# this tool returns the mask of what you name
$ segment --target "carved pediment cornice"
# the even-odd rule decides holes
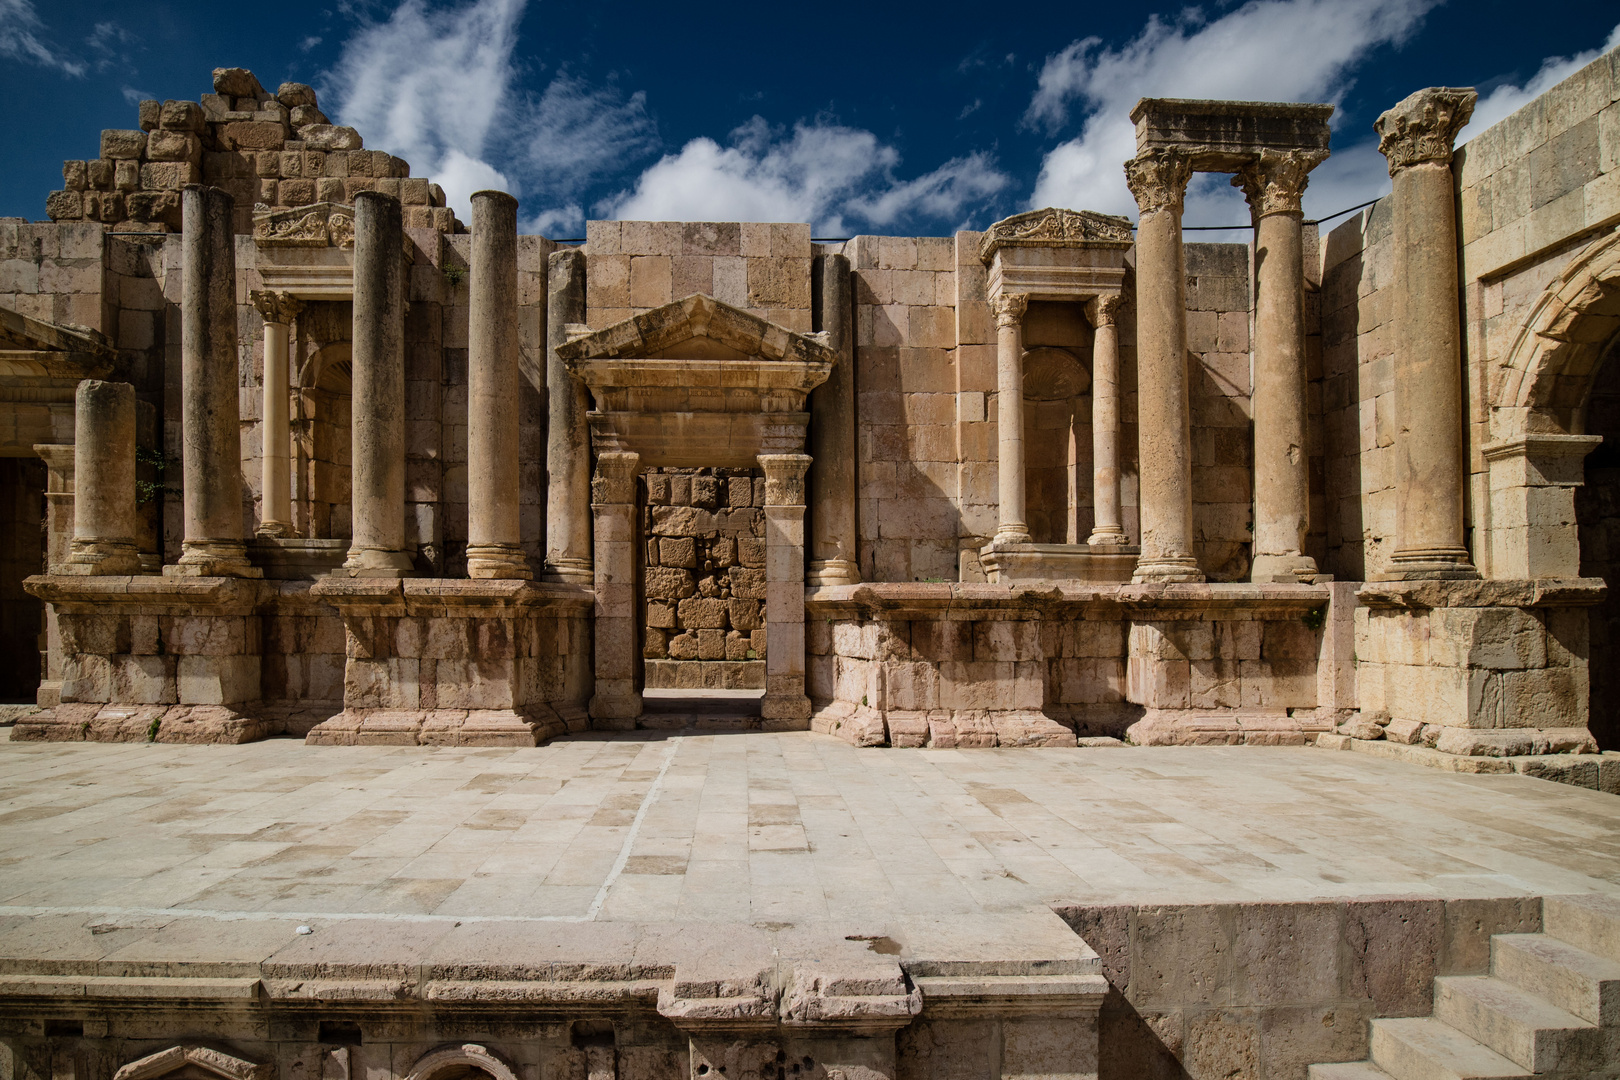
[[[1074,247],[1128,247],[1133,240],[1129,219],[1091,212],[1048,207],[1015,215],[994,223],[986,231],[981,240],[979,252],[982,261],[989,265],[996,251],[1004,247],[1063,248]]]
[[[693,342],[712,342],[743,359],[832,365],[839,357],[821,335],[796,332],[701,293],[692,295],[571,340],[557,348],[557,355],[572,367],[575,363],[592,360],[677,358]]]
[[[260,204],[255,207],[253,218],[253,236],[259,247],[304,247],[352,249],[354,242],[353,206],[321,202],[299,207],[273,208]]]

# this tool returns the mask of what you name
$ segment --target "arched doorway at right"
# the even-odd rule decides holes
[[[1585,410],[1585,432],[1604,439],[1585,459],[1584,485],[1575,490],[1581,576],[1603,578],[1609,587],[1604,601],[1590,610],[1589,664],[1590,680],[1589,729],[1603,750],[1620,750],[1620,337],[1610,342],[1592,385]]]

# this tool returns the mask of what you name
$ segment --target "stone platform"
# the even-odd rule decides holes
[[[1553,893],[1620,894],[1620,799],[1518,775],[1457,775],[1363,755],[1288,746],[866,751],[815,732],[567,737],[542,748],[316,747],[285,739],[242,746],[0,743],[0,1034],[30,1079],[68,1049],[114,1067],[180,1045],[204,1018],[251,1063],[277,1060],[284,1080],[343,1068],[397,1076],[448,1040],[485,1047],[515,1069],[572,1070],[605,1044],[620,1076],[674,1076],[716,1060],[747,1076],[778,1053],[850,1076],[1134,1076],[1176,1061],[1192,1076],[1220,1075],[1236,1056],[1271,1075],[1303,1076],[1305,1063],[1361,1058],[1372,1015],[1428,1015],[1431,976],[1483,970],[1491,933],[1539,929],[1540,897]]]

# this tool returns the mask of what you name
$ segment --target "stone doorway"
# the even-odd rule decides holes
[[[1603,437],[1603,442],[1590,452],[1584,462],[1584,484],[1575,489],[1576,520],[1578,524],[1581,577],[1603,577],[1609,589],[1603,602],[1589,609],[1589,650],[1590,696],[1589,729],[1603,750],[1620,750],[1620,669],[1617,664],[1620,641],[1620,340],[1611,345],[1593,382],[1586,409],[1586,432]]]
[[[761,469],[655,467],[642,474],[641,520],[644,545],[642,623],[645,697],[661,702],[718,697],[756,705],[765,688],[765,477]]]
[[[46,462],[37,458],[0,457],[0,646],[6,659],[0,666],[0,703],[34,703],[42,677],[45,630],[43,602],[23,590],[22,582],[27,576],[45,573],[45,514]]]

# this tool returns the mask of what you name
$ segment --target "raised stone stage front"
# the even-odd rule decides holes
[[[675,1076],[749,1078],[1304,1076],[1307,1064],[1366,1057],[1371,1017],[1428,1015],[1434,976],[1484,972],[1492,933],[1538,931],[1546,894],[1620,895],[1620,800],[1519,775],[1457,775],[1363,755],[1291,746],[865,751],[815,732],[571,736],[540,748],[316,747],[285,739],[236,746],[0,743],[0,1033],[15,1080],[137,1080],[175,1073],[242,1080],[427,1080],[472,1068],[497,1080]]]

